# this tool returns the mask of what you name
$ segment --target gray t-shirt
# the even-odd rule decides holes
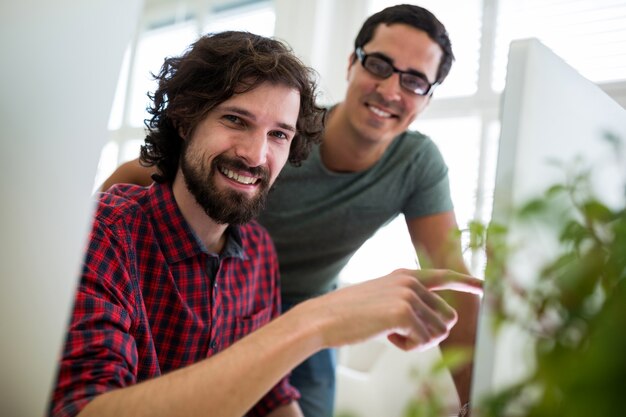
[[[299,167],[285,166],[269,195],[266,208],[259,218],[260,223],[268,229],[277,249],[280,266],[283,300],[298,301],[330,291],[336,287],[338,274],[361,245],[381,227],[401,213],[408,219],[452,210],[452,203],[450,198],[447,168],[437,147],[428,137],[416,132],[406,132],[394,139],[380,160],[373,166],[365,171],[353,173],[340,173],[329,171],[323,164],[320,158],[319,146],[314,146],[308,159]]]

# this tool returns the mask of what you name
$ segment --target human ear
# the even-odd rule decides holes
[[[181,139],[185,140],[187,139],[187,132],[181,127],[177,127],[177,131]]]

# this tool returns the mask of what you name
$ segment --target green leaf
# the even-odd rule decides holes
[[[531,200],[522,206],[519,211],[518,214],[520,218],[524,218],[534,216],[540,213],[544,213],[548,206],[546,200],[541,198],[537,198],[532,200]]]
[[[579,248],[580,244],[586,239],[592,236],[589,230],[584,226],[578,222],[574,220],[569,220],[565,225],[562,230],[560,234],[559,239],[561,243],[572,243],[575,248]]]
[[[569,191],[569,189],[566,185],[562,184],[557,184],[548,188],[544,194],[546,198],[553,198],[553,197],[561,195]]]
[[[486,231],[487,229],[484,224],[478,221],[472,221],[468,223],[469,239],[469,247],[472,249],[481,249],[485,247],[486,237]]]
[[[585,217],[590,220],[604,223],[610,221],[615,217],[614,214],[607,206],[596,200],[589,200],[584,203],[582,207],[582,211]]]

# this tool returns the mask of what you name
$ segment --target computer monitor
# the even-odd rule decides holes
[[[67,0],[60,2],[45,0],[3,1],[0,6],[0,50],[2,58],[0,77],[0,112],[2,147],[0,154],[2,205],[0,216],[0,335],[0,416],[44,416],[67,325],[92,211],[91,195],[100,151],[106,140],[108,120],[125,49],[133,36],[141,8],[141,0]]]
[[[532,277],[539,276],[539,268],[558,250],[558,243],[548,238],[542,229],[523,229],[512,221],[512,209],[539,196],[551,185],[563,182],[564,172],[550,163],[551,159],[568,164],[580,156],[585,166],[592,167],[592,183],[595,195],[611,206],[624,205],[624,179],[626,159],[616,153],[602,138],[608,133],[626,140],[626,111],[593,83],[586,79],[535,38],[511,42],[510,46],[506,84],[501,105],[501,127],[494,194],[492,221],[507,227],[513,240],[526,242],[523,252],[512,258],[506,267],[513,276],[532,286]],[[493,314],[488,303],[482,302],[475,353],[471,403],[475,406],[486,394],[498,391],[520,380],[534,366],[529,354],[530,342],[519,329],[512,325],[506,326],[494,335],[491,325]],[[487,286],[484,300],[489,295]]]

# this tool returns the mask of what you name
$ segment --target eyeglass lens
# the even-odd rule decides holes
[[[364,68],[374,74],[383,78],[387,78],[393,74],[394,68],[390,63],[383,59],[374,55],[366,55],[363,64]],[[417,94],[424,94],[428,92],[430,88],[430,84],[425,80],[417,75],[401,72],[400,75],[400,84],[405,88]]]

